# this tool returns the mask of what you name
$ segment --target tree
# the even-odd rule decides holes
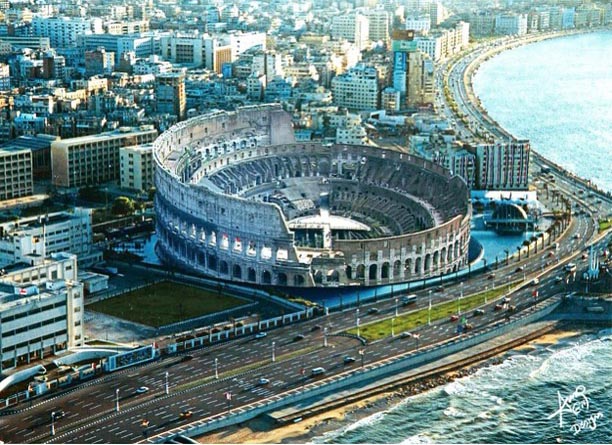
[[[119,196],[121,197],[116,198],[113,203],[112,210],[113,215],[130,215],[134,212],[135,208],[134,202],[130,198],[123,196]]]

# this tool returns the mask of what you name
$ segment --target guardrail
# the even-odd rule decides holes
[[[193,436],[201,435],[205,433],[249,420],[261,414],[287,406],[309,398],[319,396],[365,382],[374,378],[380,378],[403,371],[436,359],[468,348],[500,335],[505,334],[548,315],[557,307],[560,301],[558,297],[535,305],[536,310],[528,314],[510,320],[497,325],[488,327],[481,331],[474,332],[460,339],[454,339],[433,346],[421,351],[414,351],[367,365],[360,369],[333,376],[321,381],[310,383],[301,388],[297,388],[245,406],[236,408],[226,413],[216,415],[192,423],[151,437],[140,443],[162,443],[167,441],[178,434]]]

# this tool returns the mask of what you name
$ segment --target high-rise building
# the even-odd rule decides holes
[[[413,31],[395,31],[393,35],[392,47],[393,53],[393,88],[401,93],[403,107],[415,107],[422,105],[433,103],[435,95],[435,79],[434,62],[427,54],[419,50],[415,40]]]
[[[121,187],[141,191],[147,191],[154,187],[152,149],[152,144],[149,143],[140,145],[120,148],[120,183]]]
[[[522,140],[521,141],[489,143],[485,144],[478,144],[475,149],[477,170],[476,177],[476,188],[480,190],[527,190],[528,186],[528,175],[530,152],[530,145],[528,140]]]
[[[379,95],[378,76],[376,68],[362,64],[358,64],[357,66],[340,75],[333,78],[331,84],[334,103],[340,107],[344,107],[353,110],[374,110],[378,108]]]
[[[31,150],[18,147],[8,147],[0,148],[0,201],[10,199],[31,195],[33,191],[32,157]]]
[[[98,34],[103,34],[102,20],[98,18],[53,17],[47,17],[35,16],[32,21],[32,35],[40,37],[49,37],[52,48],[60,48],[75,47],[77,44],[77,35]]]
[[[115,64],[115,53],[111,51],[107,51],[103,48],[99,48],[92,51],[85,51],[85,67],[87,76],[91,76],[101,74],[109,74],[113,72]]]
[[[186,116],[186,103],[185,78],[183,74],[177,73],[170,73],[157,76],[155,82],[155,92],[157,112],[175,115],[179,121],[184,120]]]
[[[499,35],[525,35],[527,32],[528,22],[526,14],[516,14],[507,13],[503,14],[500,14],[495,17],[495,33]]]
[[[377,41],[388,42],[390,35],[389,25],[390,23],[390,13],[382,9],[372,9],[364,11],[364,14],[368,20],[369,40],[373,42],[379,42]]]
[[[62,187],[81,187],[89,185],[96,185],[111,181],[118,181],[120,177],[120,155],[119,151],[121,147],[137,145],[152,142],[156,139],[158,132],[151,126],[142,126],[137,128],[121,127],[115,131],[105,132],[94,135],[65,139],[52,142],[51,147],[52,181],[54,185]]]
[[[332,37],[335,39],[345,39],[355,44],[360,51],[367,47],[369,39],[369,22],[367,18],[360,13],[355,12],[349,14],[337,16],[332,19]]]
[[[29,267],[25,265],[5,274],[0,285],[0,329],[2,337],[2,344],[0,364],[0,371],[26,364],[35,359],[41,359],[67,349],[84,345],[83,329],[84,303],[83,284],[77,280],[77,256],[64,253],[60,253],[44,259],[32,257],[32,261],[36,263]]]

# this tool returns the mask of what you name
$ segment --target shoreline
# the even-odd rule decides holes
[[[251,444],[310,443],[314,438],[339,429],[365,418],[392,408],[408,398],[448,384],[457,379],[469,376],[482,368],[497,365],[514,355],[525,354],[543,347],[560,343],[576,337],[596,331],[596,328],[568,326],[567,328],[556,329],[541,336],[492,357],[456,370],[408,383],[399,389],[372,396],[354,403],[331,409],[291,424],[276,426],[271,420],[261,417],[227,428],[223,431],[212,432],[195,439],[200,443],[234,444],[238,443]]]
[[[547,40],[600,32],[612,31],[612,27],[608,26],[602,26],[597,28],[567,30],[565,31],[557,31],[544,34],[528,34],[519,39],[508,42],[501,46],[485,51],[464,68],[462,79],[468,99],[471,104],[478,111],[481,120],[493,125],[501,132],[507,134],[514,139],[517,138],[502,126],[493,118],[489,115],[476,94],[473,87],[473,78],[480,68],[482,64],[503,52],[527,45]],[[553,161],[548,158],[536,150],[531,149],[536,159],[561,173],[565,174],[574,181],[580,183],[584,186],[604,196],[609,199],[612,199],[612,191],[607,191],[601,188],[590,179],[582,177]],[[457,63],[466,56],[463,56],[454,63]],[[481,45],[480,43],[474,50],[478,50]]]

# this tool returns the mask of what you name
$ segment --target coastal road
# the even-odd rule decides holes
[[[361,362],[359,351],[364,350],[363,361],[369,363],[402,353],[417,347],[416,339],[396,337],[369,344],[365,348],[357,339],[334,335],[356,325],[358,316],[363,323],[394,316],[398,296],[355,309],[272,330],[264,339],[243,338],[191,352],[192,359],[183,361],[177,356],[156,363],[116,373],[35,406],[25,412],[3,418],[0,428],[0,438],[6,442],[116,443],[131,442],[142,439],[144,434],[151,435],[185,424],[194,418],[203,418],[224,412],[230,407],[224,393],[232,392],[232,407],[244,405],[297,388],[312,381],[309,376],[310,370],[318,366],[326,367],[327,375],[343,372],[357,372]],[[465,295],[511,280],[526,280],[546,267],[545,262],[557,259],[548,257],[550,249],[544,249],[519,262],[512,260],[507,266],[499,265],[492,280],[485,274],[476,274],[466,282],[446,285],[443,292],[431,292],[433,303],[457,299],[461,292]],[[575,217],[555,254],[561,256],[576,249],[575,234],[580,234],[581,239],[588,239],[593,232],[592,219]],[[442,320],[420,330],[419,348],[456,336],[456,324]],[[551,271],[541,278],[540,297],[549,296],[564,290],[564,282],[558,283],[554,278],[561,272]],[[492,309],[495,303],[491,302],[485,309],[485,316],[469,318],[476,328],[503,320],[506,315]],[[427,307],[429,289],[417,292],[417,304],[408,306],[397,306],[398,313]],[[521,307],[532,303],[531,289],[527,288],[512,296],[513,302]],[[50,437],[51,412],[63,410],[66,416],[54,422],[56,436]],[[346,354],[358,359],[355,363],[345,365],[343,359]],[[329,331],[328,348],[324,348],[324,327]],[[169,395],[165,395],[165,375],[168,371]],[[142,395],[135,391],[143,385],[150,389]],[[219,379],[214,378],[215,358],[218,364]],[[180,418],[182,411],[191,411],[192,417]],[[378,313],[368,315],[368,309],[375,305]],[[296,334],[304,334],[304,339],[294,341]],[[261,377],[268,379],[270,383],[258,384]],[[116,412],[118,388],[120,411]],[[272,363],[272,341],[276,360]],[[149,422],[146,428],[141,425],[145,419]]]

